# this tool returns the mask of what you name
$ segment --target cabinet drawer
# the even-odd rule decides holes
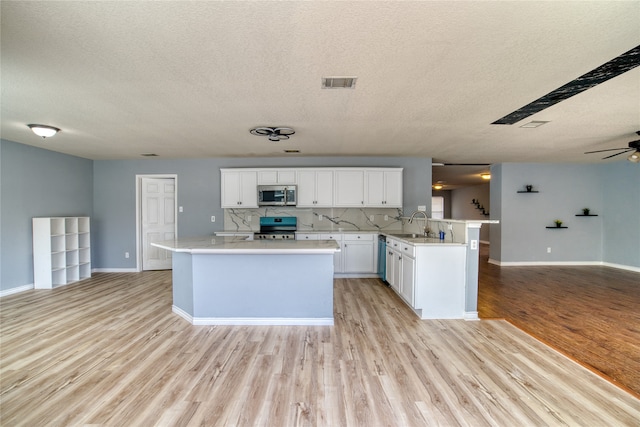
[[[400,249],[402,253],[409,256],[413,258],[415,257],[415,246],[413,245],[402,242],[399,242],[400,246]]]
[[[387,237],[386,241],[387,247],[391,248],[395,250],[400,250],[400,244],[402,243],[394,239]]]
[[[329,240],[342,241],[343,237],[343,235],[338,233],[333,233],[329,234],[320,234],[320,240]]]
[[[373,241],[374,239],[375,234],[345,234],[344,236],[344,240],[347,241]]]
[[[319,234],[307,233],[296,233],[296,240],[319,240]]]

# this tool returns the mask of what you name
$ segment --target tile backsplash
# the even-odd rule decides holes
[[[253,209],[224,209],[224,231],[260,231],[259,218],[265,216],[294,216],[298,218],[297,231],[397,231],[402,230],[402,210],[393,208],[303,208],[281,207],[265,207]]]

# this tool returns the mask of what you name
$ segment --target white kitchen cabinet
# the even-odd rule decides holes
[[[335,174],[334,199],[334,206],[341,207],[363,207],[365,204],[364,183],[365,169],[336,169]]]
[[[297,207],[333,207],[333,190],[334,174],[333,170],[301,169],[297,171]]]
[[[56,286],[63,285],[91,277],[90,219],[89,217],[57,217],[53,218],[32,218],[33,234],[34,286],[37,289],[50,289]]]
[[[334,253],[334,273],[343,273],[343,261],[342,263],[343,257],[343,234],[339,233],[330,233],[328,234],[320,234],[320,240],[332,240],[336,241],[341,249],[341,251]]]
[[[221,169],[221,208],[257,208],[257,170],[226,169]]]
[[[344,234],[343,239],[343,257],[344,273],[376,273],[376,267],[377,243],[376,234]]]
[[[288,185],[292,185],[296,184],[296,169],[266,169],[257,171],[258,177],[258,185],[275,185],[279,184]]]
[[[415,280],[415,247],[403,241],[387,238],[386,275],[386,280],[390,285],[409,305],[414,306]]]
[[[397,267],[397,262],[394,261],[397,257],[397,252],[393,251],[390,246],[387,246],[386,251],[386,264],[385,279],[390,286],[397,292],[399,292],[398,284],[395,280],[394,274]]]
[[[370,207],[402,208],[403,197],[403,188],[402,169],[367,169],[365,173],[364,189],[365,193],[365,206]]]

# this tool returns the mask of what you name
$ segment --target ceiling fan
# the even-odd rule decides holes
[[[296,132],[292,128],[284,127],[258,127],[250,130],[250,134],[261,136],[267,136],[270,141],[274,141],[286,140],[290,138],[288,137]]]
[[[598,150],[586,152],[583,154],[588,154],[595,153],[613,151],[620,151],[617,153],[615,153],[602,158],[607,159],[613,157],[623,154],[631,152],[631,154],[628,158],[629,161],[636,163],[640,161],[640,140],[636,140],[628,143],[628,147],[614,148],[610,149]],[[640,136],[640,131],[637,131],[636,134]]]

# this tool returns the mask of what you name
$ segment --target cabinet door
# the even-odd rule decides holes
[[[257,174],[255,171],[247,172],[241,172],[240,201],[241,208],[258,208],[257,199]]]
[[[394,253],[388,246],[386,252],[386,270],[385,279],[393,289],[398,289],[397,285],[394,281],[394,267],[395,269],[394,258],[395,258]]]
[[[384,182],[383,186],[384,192],[384,200],[383,207],[402,207],[403,199],[403,189],[402,170],[397,171],[384,171]]]
[[[337,170],[335,173],[335,177],[334,206],[349,207],[359,207],[364,206],[364,170]]]
[[[395,284],[394,288],[397,292],[401,292],[402,268],[402,256],[399,252],[393,251],[393,283]]]
[[[278,183],[278,170],[262,170],[258,172],[258,185],[273,185]]]
[[[365,190],[366,195],[365,204],[372,207],[384,207],[384,191],[385,187],[384,182],[384,171],[366,171]]]
[[[221,208],[238,208],[240,203],[240,196],[241,176],[240,172],[227,172],[223,171],[221,174]]]
[[[345,273],[372,273],[376,271],[374,264],[374,251],[372,242],[368,241],[360,241],[344,240],[344,244],[343,248],[344,252],[344,256],[343,260]]]
[[[333,207],[334,183],[334,171],[316,171],[316,206],[321,207]]]
[[[296,173],[295,169],[286,169],[282,170],[278,170],[277,174],[277,178],[278,184],[292,184],[290,185],[296,184]]]
[[[309,170],[299,170],[297,174],[297,207],[315,207],[317,202],[316,197],[316,172]]]
[[[402,256],[401,281],[400,292],[403,298],[413,307],[414,305],[413,297],[414,293],[415,264],[415,259],[405,255]]]

